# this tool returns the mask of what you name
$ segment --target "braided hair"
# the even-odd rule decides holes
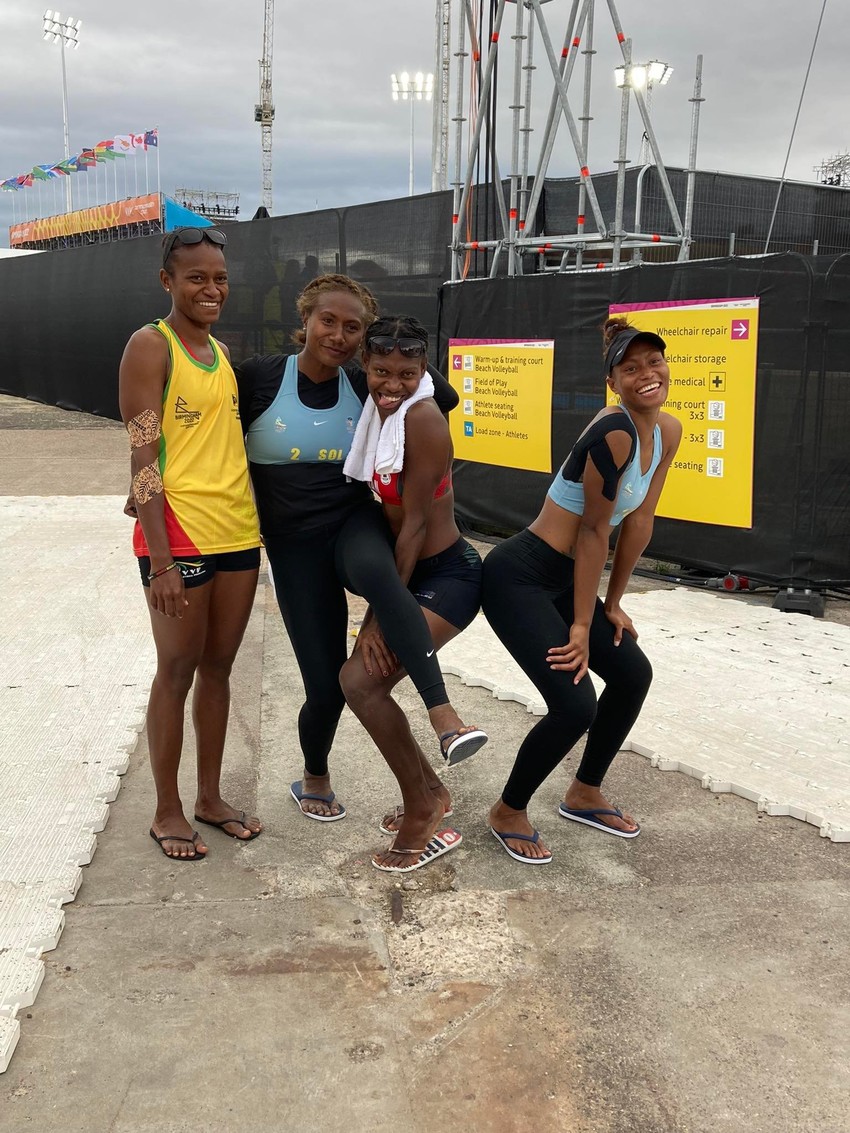
[[[364,339],[363,353],[368,354],[368,339],[379,336],[386,336],[396,338],[415,338],[423,343],[427,354],[429,342],[428,332],[424,326],[419,320],[412,316],[394,314],[379,317],[368,326]]]
[[[329,293],[343,291],[349,293],[362,303],[366,313],[366,324],[379,316],[377,303],[371,291],[348,276],[340,274],[324,274],[317,277],[305,286],[296,299],[296,308],[303,324],[309,317],[318,303],[321,296]],[[293,342],[300,346],[304,346],[306,342],[306,333],[303,326],[292,333],[291,337]]]

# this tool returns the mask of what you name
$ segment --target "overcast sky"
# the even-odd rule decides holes
[[[145,0],[133,5],[107,0],[76,0],[68,13],[83,20],[79,49],[67,53],[71,153],[116,135],[159,128],[162,190],[170,195],[182,186],[241,193],[241,216],[250,217],[260,203],[260,128],[252,121],[258,96],[263,20],[263,0],[209,0],[201,5],[179,0]],[[408,192],[408,107],[390,100],[390,73],[394,70],[434,70],[435,0],[277,0],[274,52],[274,213],[282,214],[401,196]],[[653,93],[652,113],[664,161],[671,165],[687,165],[694,67],[698,52],[705,56],[698,167],[769,176],[780,175],[823,0],[618,0],[619,15],[636,61],[659,58],[676,68],[669,84]],[[0,181],[63,157],[60,48],[42,40],[43,4],[30,0],[0,0]],[[813,165],[849,148],[850,68],[846,67],[847,0],[829,0],[787,173],[794,180],[814,180]],[[620,101],[611,76],[620,56],[605,1],[597,0],[590,171],[611,170],[616,156]],[[516,9],[508,4],[499,74],[499,155],[502,173],[510,171],[511,41]],[[430,190],[430,106],[418,104],[416,124],[417,191]],[[13,195],[19,217],[39,215],[36,189],[0,193],[0,245],[7,246]],[[537,40],[533,153],[551,88],[547,61]],[[561,130],[549,175],[574,175],[578,166],[566,129]],[[558,49],[563,39],[571,0],[550,0],[543,9]],[[637,160],[640,134],[635,125],[628,150],[631,161]],[[569,88],[575,114],[580,114],[580,83]],[[50,213],[51,189],[42,194],[42,213]],[[155,188],[155,156],[149,155],[148,177]],[[77,192],[88,172],[72,179]],[[124,171],[119,176],[119,196],[124,196]],[[144,162],[137,165],[143,188]]]

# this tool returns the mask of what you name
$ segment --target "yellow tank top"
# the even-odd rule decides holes
[[[211,366],[200,362],[190,354],[168,324],[161,320],[152,324],[167,340],[170,357],[169,374],[163,395],[159,465],[164,487],[166,524],[171,552],[176,556],[227,553],[260,546],[258,519],[250,489],[246,455],[239,413],[237,387],[233,369],[213,338],[209,338],[215,359]],[[134,549],[138,556],[149,554],[140,523],[135,524]]]

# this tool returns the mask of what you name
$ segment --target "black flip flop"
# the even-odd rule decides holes
[[[201,852],[197,850],[196,841],[201,836],[194,831],[192,839],[166,835],[157,836],[151,827],[149,831],[151,837],[159,846],[162,853],[168,860],[180,862],[192,862],[203,860],[206,856],[206,852]],[[182,856],[170,854],[165,851],[163,844],[165,841],[178,842],[185,842],[191,844],[194,848],[194,852],[192,856]]]
[[[221,829],[224,834],[241,842],[246,842],[252,840],[259,835],[263,831],[251,831],[249,838],[242,838],[237,834],[231,833],[223,828],[232,823],[237,823],[247,830],[250,830],[245,821],[245,812],[241,811],[240,817],[235,817],[220,821],[205,820],[195,813],[194,820],[209,826]]]

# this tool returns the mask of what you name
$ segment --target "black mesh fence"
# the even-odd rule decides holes
[[[232,291],[216,333],[228,345],[235,360],[254,354],[291,350],[291,334],[300,325],[295,308],[296,297],[307,282],[322,272],[344,272],[369,285],[383,310],[415,314],[435,335],[439,287],[450,274],[451,194],[441,193],[349,208],[228,225],[227,262]],[[1,391],[65,407],[118,418],[117,371],[124,345],[135,329],[169,310],[158,278],[161,239],[158,235],[118,243],[44,253],[4,260],[0,268],[3,302],[0,306],[0,387]]]
[[[628,271],[541,275],[511,279],[477,280],[443,287],[441,295],[440,346],[445,360],[449,338],[555,339],[555,364],[552,425],[553,466],[557,468],[592,415],[604,404],[599,327],[611,303],[656,303],[674,300],[760,296],[752,530],[658,518],[651,547],[653,555],[687,566],[740,573],[776,583],[849,583],[850,571],[850,448],[846,439],[850,429],[850,327],[844,317],[850,297],[850,256],[828,259],[787,254],[748,260],[730,259],[681,264],[644,265]],[[456,464],[455,489],[459,515],[474,529],[509,535],[527,524],[538,512],[552,476],[469,462]]]
[[[653,549],[677,562],[731,568],[774,579],[844,579],[850,574],[847,433],[850,257],[782,255],[756,259],[727,258],[679,264],[648,264],[621,272],[541,273],[510,279],[474,279],[490,270],[490,255],[470,252],[467,282],[443,288],[442,357],[447,336],[556,338],[553,453],[564,453],[600,400],[597,326],[609,303],[757,295],[762,297],[756,428],[755,526],[751,532],[659,520]],[[288,350],[296,326],[295,297],[318,272],[345,271],[371,286],[384,310],[414,313],[435,333],[441,284],[450,276],[451,193],[227,225],[231,295],[217,331],[237,360],[254,353]],[[117,418],[117,371],[124,345],[135,329],[169,309],[158,279],[160,238],[151,237],[9,259],[0,263],[0,391]],[[705,248],[722,249],[733,221],[740,252],[747,223],[754,251],[763,242],[777,184],[758,180],[700,173],[695,228]],[[457,497],[469,522],[516,530],[537,512],[547,478],[486,466],[460,465]],[[779,240],[850,250],[850,193],[840,188],[791,185],[784,190],[774,246]],[[550,182],[543,201],[548,232],[574,230],[578,183]],[[470,228],[479,239],[497,231],[498,200],[492,190],[476,189],[470,203]],[[661,228],[655,171],[644,178],[643,229]],[[595,179],[606,214],[613,208],[614,176]],[[684,204],[684,174],[672,172],[674,191]]]
[[[701,259],[728,255],[731,247],[736,255],[763,255],[779,188],[777,180],[701,171],[695,175],[691,259]],[[850,251],[850,191],[838,187],[790,182],[782,186],[768,251],[795,251],[805,254],[835,255]],[[627,170],[623,221],[626,232],[635,230],[638,183],[640,179],[640,230],[646,233],[675,233],[657,168],[649,167],[641,178],[639,169]],[[548,235],[575,233],[580,181],[572,179],[546,181],[543,224]],[[615,216],[616,174],[594,175],[593,182],[603,215],[610,220]],[[668,181],[682,221],[685,217],[687,174],[683,169],[667,169]],[[642,258],[652,261],[676,259],[677,246],[641,249]],[[610,260],[610,253],[601,253],[599,260]],[[585,205],[590,230],[590,204]],[[624,252],[626,261],[632,253]]]

